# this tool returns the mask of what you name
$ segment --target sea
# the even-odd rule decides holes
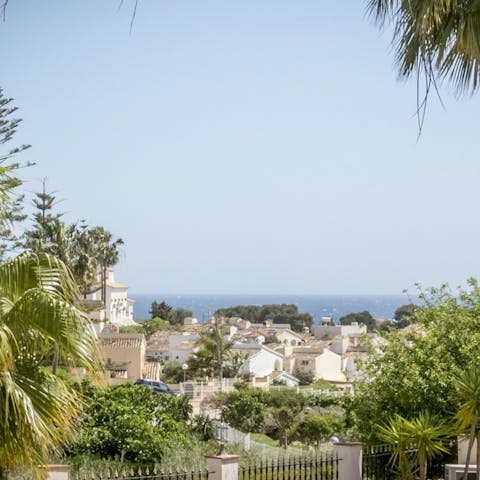
[[[374,318],[381,318],[392,319],[395,311],[399,306],[410,303],[415,303],[419,300],[406,294],[400,295],[270,295],[259,294],[255,295],[211,295],[139,294],[132,294],[128,295],[135,301],[134,308],[134,320],[144,320],[150,318],[149,310],[153,301],[161,302],[163,301],[175,308],[182,308],[192,311],[195,317],[202,323],[207,322],[210,316],[219,308],[230,307],[239,305],[290,304],[295,304],[298,308],[299,312],[312,314],[315,323],[321,322],[322,317],[331,317],[336,321],[346,314],[368,310]]]

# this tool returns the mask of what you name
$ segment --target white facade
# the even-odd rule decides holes
[[[196,343],[200,336],[191,334],[175,334],[169,336],[169,353],[168,351],[169,360],[175,360],[181,363],[185,363],[190,356],[192,355],[196,347]]]
[[[357,323],[353,323],[350,325],[327,325],[323,324],[319,325],[313,325],[313,333],[316,339],[325,339],[326,337],[332,339],[337,336],[346,337],[353,336],[357,336],[357,337],[366,333],[367,329],[365,325],[358,325]]]
[[[128,298],[128,286],[119,283],[115,281],[113,270],[107,270],[105,308],[93,313],[92,318],[99,323],[98,328],[99,332],[103,329],[104,323],[108,322],[118,326],[136,325],[133,319],[133,307],[134,301]],[[99,283],[96,291],[86,296],[86,301],[101,302],[101,283]]]
[[[248,344],[236,343],[232,350],[236,352],[248,353],[249,355],[242,368],[242,373],[251,375],[255,377],[265,377],[275,371],[283,371],[283,357],[281,354],[270,349],[261,344],[257,343]]]

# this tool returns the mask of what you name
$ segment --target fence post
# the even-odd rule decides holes
[[[337,443],[333,444],[333,448],[338,458],[338,480],[362,480],[362,444],[357,442],[353,443]]]
[[[465,436],[458,436],[457,439],[458,464],[465,464],[466,462],[467,452],[468,448],[469,438]],[[472,450],[471,460],[470,463],[475,465],[476,460],[475,456],[476,448],[476,440],[475,438]]]
[[[213,456],[207,456],[207,467],[209,474],[209,480],[238,480],[239,455],[215,455]]]
[[[70,477],[70,469],[69,465],[59,464],[50,464],[45,466],[47,473],[47,480],[68,480]]]

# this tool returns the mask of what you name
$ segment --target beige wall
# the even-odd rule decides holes
[[[124,366],[127,371],[126,378],[122,376],[121,372],[118,372],[117,376],[126,380],[135,380],[143,377],[146,346],[145,338],[141,335],[123,334],[110,334],[102,337],[109,342],[102,342],[101,349],[105,363],[111,363],[117,366]],[[115,373],[111,371],[107,372],[108,377],[115,377]]]
[[[345,376],[342,371],[342,357],[339,355],[327,349],[325,349],[322,355],[316,358],[316,369],[315,378],[322,378],[328,381],[344,381],[346,380]]]

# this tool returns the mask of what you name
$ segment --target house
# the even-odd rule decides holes
[[[274,340],[278,343],[291,346],[298,346],[304,343],[302,336],[288,329],[283,329],[279,330],[275,329],[273,324],[268,333],[274,338]]]
[[[157,331],[151,335],[147,342],[146,347],[146,360],[149,361],[164,363],[169,360],[169,338],[170,332],[161,331]]]
[[[338,324],[326,323],[323,322],[320,324],[313,325],[313,333],[316,339],[332,339],[337,336],[344,337],[358,337],[366,333],[367,329],[365,325],[360,325],[354,321],[351,325],[342,325]]]
[[[280,382],[285,383],[286,386],[291,387],[298,387],[300,383],[298,379],[294,376],[284,371],[280,371],[282,372],[273,372],[269,377],[269,381],[270,385],[274,385],[276,382]]]
[[[248,356],[240,371],[244,374],[255,377],[265,377],[276,371],[283,371],[283,358],[282,354],[271,349],[260,343],[254,342],[256,343],[235,343],[232,349],[234,353],[238,352],[242,354],[247,354]]]
[[[311,346],[289,347],[284,347],[285,365],[285,369],[288,373],[292,373],[296,371],[304,373],[308,373],[312,375],[314,379],[323,379],[332,383],[347,382],[343,370],[342,356],[332,351],[325,346],[318,346]]]
[[[143,334],[132,334],[112,333],[111,332],[99,334],[100,348],[105,365],[108,383],[117,383],[127,381],[133,381],[143,377],[145,362],[145,358],[146,342]]]
[[[102,299],[101,274],[99,274],[98,280],[95,291],[85,296],[84,301],[92,307],[99,306],[91,312],[90,316],[96,325],[97,332],[101,331],[107,322],[121,326],[136,325],[133,318],[133,310],[134,300],[128,298],[128,286],[115,281],[113,269],[107,270],[106,289],[105,302],[104,305]]]
[[[193,353],[196,347],[196,343],[200,336],[195,334],[185,332],[182,334],[172,334],[168,336],[169,347],[168,354],[169,360],[175,360],[181,363],[184,364]]]

